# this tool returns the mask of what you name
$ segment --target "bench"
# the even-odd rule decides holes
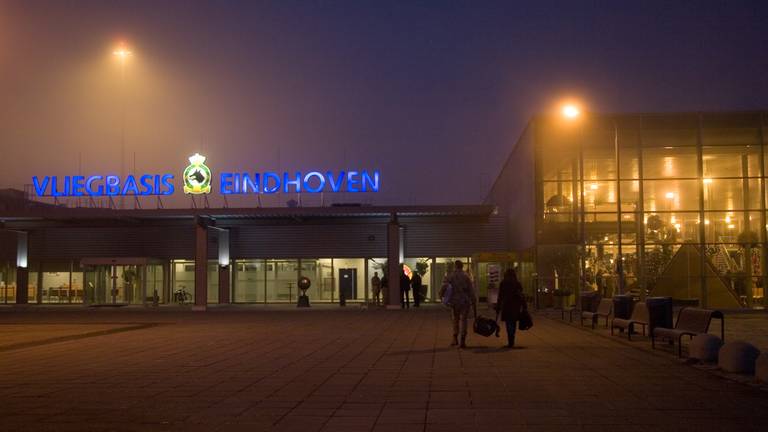
[[[585,318],[591,321],[592,329],[594,329],[597,321],[599,317],[605,317],[605,325],[608,329],[608,319],[612,312],[613,305],[613,301],[610,299],[601,299],[596,312],[582,312],[581,317],[581,325],[583,326]]]
[[[676,341],[678,345],[678,356],[682,358],[682,337],[685,336],[692,338],[698,334],[707,333],[712,319],[715,318],[721,320],[721,340],[724,340],[724,317],[721,311],[689,307],[685,307],[680,310],[674,328],[655,327],[651,332],[651,336],[652,348],[655,348],[655,338],[667,339],[672,345]]]
[[[627,331],[628,340],[631,340],[631,335],[636,324],[642,326],[642,333],[644,337],[646,334],[646,328],[649,323],[649,314],[645,302],[640,302],[635,304],[630,319],[613,318],[611,322],[611,332],[612,336],[615,328]]]

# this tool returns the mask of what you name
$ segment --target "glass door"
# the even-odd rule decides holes
[[[89,304],[143,304],[145,297],[145,287],[143,275],[143,266],[139,265],[96,265],[85,271],[85,295]]]

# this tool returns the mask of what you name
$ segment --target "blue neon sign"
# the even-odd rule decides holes
[[[311,171],[304,173],[299,171],[278,173],[269,171],[261,172],[220,172],[219,177],[219,193],[225,195],[266,194],[285,193],[358,192],[379,192],[381,185],[381,176],[378,170],[351,170],[347,171]],[[40,197],[50,196],[55,197],[143,196],[172,195],[175,191],[175,175],[168,173],[160,174],[128,175],[123,178],[117,175],[65,176],[33,176],[32,180],[36,195]],[[185,193],[190,187],[189,182],[196,179],[192,176],[211,174],[191,172],[189,179],[182,178]],[[189,160],[197,158],[204,161],[204,157],[197,154]],[[203,166],[201,161],[197,166]]]

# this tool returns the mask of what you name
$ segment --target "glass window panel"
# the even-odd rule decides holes
[[[638,225],[637,216],[635,213],[623,213],[621,218],[622,222],[621,226],[622,230],[622,244],[635,243],[637,240]]]
[[[373,278],[376,274],[381,282],[386,270],[386,258],[370,258],[368,261],[368,268],[369,278]],[[378,300],[373,292],[372,284],[369,282],[368,286],[369,294],[369,299],[380,304],[385,304],[385,296],[389,296],[383,290],[378,293]],[[429,282],[426,278],[422,281],[428,284]]]
[[[642,145],[644,148],[655,147],[693,147],[697,146],[698,136],[698,132],[695,126],[695,119],[688,119],[693,121],[686,125],[681,124],[680,126],[670,125],[666,125],[666,129],[648,129],[641,132]],[[648,118],[644,121],[648,124]]]
[[[207,296],[207,303],[218,303],[218,295],[219,279],[218,275],[219,267],[217,261],[209,261],[208,264]]]
[[[732,212],[705,212],[705,238],[706,243],[737,243],[748,242],[757,243],[760,241],[758,233],[761,221],[760,216],[760,212],[751,212],[736,211]]]
[[[584,196],[585,210],[595,212],[617,212],[617,182],[613,181],[586,181],[584,187]]]
[[[146,275],[147,273],[146,282],[146,295],[151,303],[153,296],[157,296],[158,303],[163,304],[167,302],[165,289],[164,288],[164,266],[159,264],[151,264],[147,266]]]
[[[753,177],[760,176],[760,148],[756,146],[723,146],[719,147],[703,147],[703,166],[704,178],[721,177]]]
[[[431,276],[431,259],[426,257],[421,257],[417,258],[406,258],[405,263],[410,267],[412,271],[417,271],[421,277],[422,283],[421,295],[422,301],[428,301],[431,297],[431,292],[432,288],[430,280]],[[478,285],[478,288],[486,288],[487,279],[484,283]],[[485,273],[481,272],[479,276],[486,277]]]
[[[760,145],[760,132],[758,128],[742,127],[706,127],[706,123],[702,131],[702,144],[706,146],[756,146]]]
[[[622,179],[635,179],[639,178],[639,167],[638,152],[633,148],[622,148],[620,154],[621,170],[620,175]]]
[[[71,282],[70,301],[73,303],[82,303],[84,300],[84,295],[83,272],[72,272],[71,275],[72,277]]]
[[[338,295],[335,289],[335,280],[333,268],[333,260],[330,258],[323,258],[319,259],[301,259],[301,276],[305,276],[309,278],[312,284],[307,293],[311,301],[318,301],[329,302],[338,301]],[[379,276],[382,277],[383,272],[379,271]]]
[[[705,209],[712,210],[760,209],[760,179],[738,179],[704,178],[704,187]]]
[[[667,267],[669,263],[681,245],[677,244],[663,243],[656,243],[654,244],[647,244],[645,248],[643,268],[645,280],[646,295],[653,295],[658,285],[660,290],[669,285],[671,274],[675,272]]]
[[[595,226],[591,224],[597,223],[600,228],[596,229],[602,229],[602,224],[609,223],[604,226],[612,226],[611,230],[615,232],[615,227],[617,219],[617,214],[614,210],[614,212],[605,212],[601,213],[587,212],[585,214],[585,222],[591,226]],[[587,231],[592,228],[586,227]]]
[[[30,271],[28,278],[28,303],[38,303],[38,295],[39,273],[36,271]]]
[[[583,150],[584,174],[584,179],[589,180],[616,179],[615,153],[612,145],[610,148],[588,148]]]
[[[298,264],[298,260],[294,259],[288,259],[284,260],[266,260],[266,302],[291,302],[297,298]]]
[[[699,216],[697,212],[668,212],[663,213],[646,213],[644,217],[645,235],[645,243],[666,244],[688,242],[698,242],[699,236]]]
[[[561,150],[557,152],[549,151],[541,151],[542,180],[570,180],[576,177],[575,173],[577,172],[576,166],[578,159],[576,152],[564,152]]]
[[[681,211],[698,210],[699,206],[698,193],[699,180],[652,180],[643,182],[644,192],[644,210],[651,212],[674,211],[683,210]]]
[[[622,212],[633,212],[638,209],[640,180],[633,180],[631,181],[621,181],[621,206]]]
[[[266,274],[265,270],[266,266],[264,260],[238,260],[236,263],[236,277],[234,289],[234,301],[238,303],[263,303],[265,300],[265,278]]]
[[[194,303],[195,264],[194,261],[175,260],[172,262],[173,274],[173,283],[172,287],[173,299],[174,303]]]
[[[65,303],[69,302],[69,272],[43,272],[43,290],[42,303]]]
[[[643,175],[645,179],[660,178],[693,178],[697,176],[697,154],[695,148],[685,147],[661,147],[659,148],[647,148],[643,149]]]
[[[578,190],[574,195],[574,182],[544,182],[542,187],[543,193],[543,201],[545,204],[545,213],[556,213],[565,214],[570,213],[575,202],[577,203]]]

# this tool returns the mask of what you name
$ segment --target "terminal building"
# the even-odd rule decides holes
[[[52,199],[14,190],[0,191],[0,304],[68,304],[91,305],[188,303],[202,309],[212,304],[296,303],[299,277],[308,277],[313,284],[307,292],[312,302],[372,302],[370,280],[374,273],[398,281],[400,263],[423,276],[425,301],[436,301],[436,292],[454,259],[467,261],[482,298],[509,265],[517,268],[527,293],[542,307],[574,303],[582,290],[598,290],[603,295],[670,296],[679,303],[721,308],[756,308],[765,306],[767,250],[765,129],[768,119],[765,112],[586,115],[568,119],[555,114],[534,116],[520,136],[483,203],[475,205],[413,206],[333,206],[268,208],[116,209],[61,206]],[[289,183],[319,190],[322,175],[312,172]],[[192,184],[183,187],[200,192],[211,185],[209,171]],[[356,184],[379,188],[387,176],[375,174]],[[399,305],[399,286],[390,283],[387,303]],[[73,191],[92,180],[72,177],[66,190]],[[328,173],[329,185],[354,178]],[[38,178],[36,189],[52,190]],[[138,177],[133,186],[140,192],[142,182]],[[227,190],[240,192],[235,181]]]
[[[766,152],[765,131],[767,119],[765,112],[736,112],[732,113],[703,113],[563,116],[551,115],[535,117],[523,132],[485,201],[507,219],[511,250],[530,250],[535,263],[536,289],[544,305],[571,302],[581,290],[598,290],[605,296],[628,292],[639,298],[647,296],[671,296],[677,303],[719,308],[764,307],[767,278],[766,267]]]

